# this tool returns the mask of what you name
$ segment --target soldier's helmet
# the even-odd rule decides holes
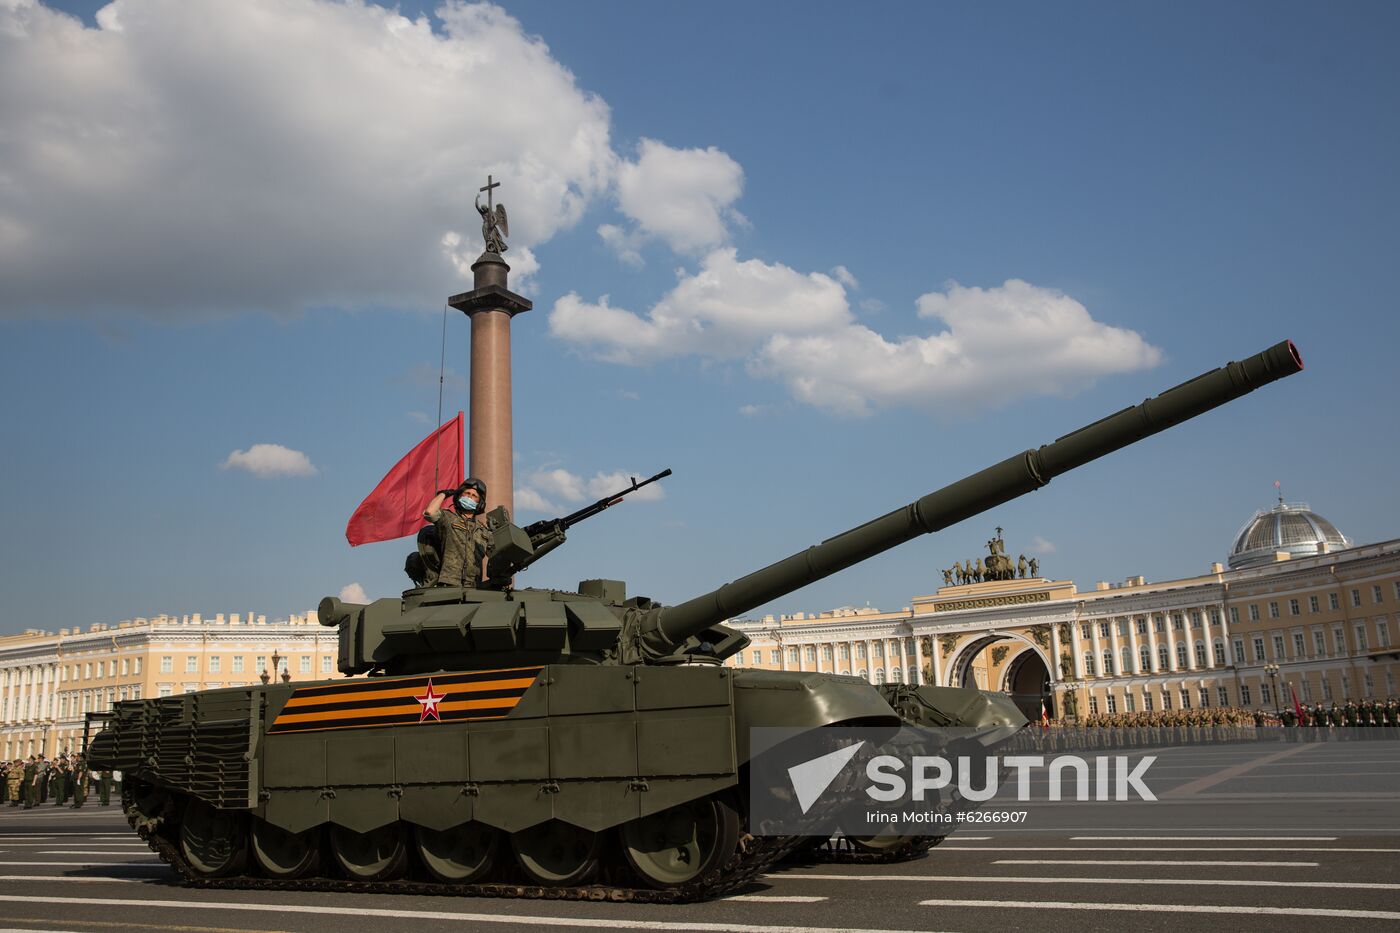
[[[460,496],[468,489],[474,490],[477,495],[478,504],[471,514],[478,514],[484,511],[487,491],[485,483],[477,477],[468,477],[458,488],[453,498],[453,505],[460,512],[464,511],[458,501]]]

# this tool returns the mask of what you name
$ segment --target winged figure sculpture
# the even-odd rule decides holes
[[[503,238],[509,235],[507,211],[503,203],[494,204],[494,210],[490,205],[486,206],[481,205],[478,197],[475,203],[476,208],[482,217],[482,231],[486,252],[504,253],[508,248]]]

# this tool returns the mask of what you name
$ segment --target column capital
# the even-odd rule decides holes
[[[448,299],[449,306],[468,315],[484,311],[504,311],[511,316],[531,310],[533,306],[532,302],[500,285],[488,284],[470,291],[453,296]]]

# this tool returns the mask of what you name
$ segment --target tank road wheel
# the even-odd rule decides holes
[[[282,880],[299,878],[314,873],[320,867],[319,831],[315,829],[300,833],[293,833],[261,820],[254,820],[251,833],[251,847],[253,859],[264,874],[269,877]]]
[[[450,883],[470,883],[479,881],[488,876],[494,866],[499,848],[500,832],[476,820],[441,831],[415,825],[414,832],[417,851],[428,872],[439,881]]]
[[[586,880],[597,868],[601,835],[558,820],[551,820],[512,834],[510,838],[512,848],[521,867],[530,878],[541,885],[558,886],[578,884]]]
[[[243,814],[219,810],[202,800],[191,798],[185,805],[180,827],[180,847],[184,856],[194,870],[207,877],[217,877],[241,872],[246,860]]]
[[[369,832],[360,833],[335,824],[330,827],[331,849],[339,866],[352,881],[378,881],[399,878],[404,872],[407,862],[404,825],[398,823],[391,823]]]
[[[620,830],[623,851],[626,859],[638,876],[650,886],[663,889],[680,886],[703,877],[726,862],[736,849],[740,833],[740,819],[734,808],[724,798],[708,797],[675,806],[655,814],[628,822]]]

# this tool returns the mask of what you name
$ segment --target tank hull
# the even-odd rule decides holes
[[[751,729],[760,725],[802,730],[841,725],[896,726],[905,721],[881,691],[861,679],[830,674],[732,669],[717,665],[642,667],[574,664],[418,676],[386,677],[217,690],[118,704],[115,718],[89,747],[93,767],[121,770],[131,791],[125,804],[133,827],[188,878],[201,883],[291,883],[245,852],[234,866],[201,852],[255,851],[259,832],[311,841],[319,877],[334,876],[336,840],[390,835],[407,841],[470,832],[489,835],[504,847],[551,827],[586,838],[621,840],[652,817],[721,806],[732,809],[739,833],[747,833],[745,774]],[[746,878],[753,863],[741,853],[701,878],[668,887],[630,870],[619,840],[589,878],[611,880],[612,894],[662,888],[678,899],[713,896]],[[460,893],[502,893],[480,885],[520,885],[519,866],[504,858],[492,877]],[[803,840],[766,840],[753,855],[771,865]],[[400,880],[425,873],[423,852],[395,870]],[[944,706],[984,710],[973,691],[954,691],[965,696]],[[191,819],[206,829],[189,842]]]

